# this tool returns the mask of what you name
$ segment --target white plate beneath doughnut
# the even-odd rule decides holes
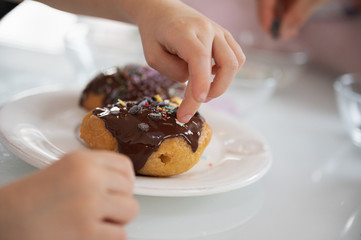
[[[272,156],[268,145],[261,135],[249,127],[228,116],[213,110],[202,108],[201,112],[213,130],[213,136],[200,161],[197,165],[187,172],[170,178],[136,177],[135,194],[153,196],[195,196],[206,195],[224,192],[240,188],[250,184],[261,178],[271,168]],[[0,110],[0,134],[3,144],[18,157],[32,165],[41,168],[47,166],[60,158],[64,154],[70,151],[87,148],[80,142],[77,130],[86,111],[80,108],[78,104],[81,89],[77,87],[71,87],[57,86],[30,90],[19,95],[12,101],[4,105]]]

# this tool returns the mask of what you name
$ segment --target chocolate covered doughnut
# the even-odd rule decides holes
[[[102,149],[120,152],[130,157],[133,162],[135,172],[139,174],[151,176],[170,176],[182,173],[188,170],[198,162],[205,148],[211,139],[212,131],[210,127],[199,113],[195,114],[188,123],[184,124],[179,123],[176,119],[177,106],[179,105],[179,99],[167,100],[163,101],[159,95],[155,98],[151,98],[147,97],[139,101],[121,101],[108,107],[97,108],[87,114],[84,118],[80,129],[81,137],[90,148],[95,149]]]
[[[94,109],[96,107],[101,107],[116,103],[119,98],[125,101],[131,101],[138,100],[144,96],[148,96],[150,97],[159,94],[163,99],[182,96],[184,88],[184,84],[178,83],[161,74],[157,71],[147,66],[132,64],[130,64],[123,67],[114,67],[107,69],[100,73],[91,81],[89,83],[83,91],[80,100],[80,105],[88,110]]]

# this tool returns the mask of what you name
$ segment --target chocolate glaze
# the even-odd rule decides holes
[[[128,102],[126,107],[118,103],[106,108],[96,108],[93,112],[93,114],[103,120],[107,129],[116,139],[118,143],[118,148],[119,152],[125,154],[130,157],[133,162],[135,171],[140,170],[144,165],[151,154],[157,151],[162,142],[166,139],[176,137],[183,137],[190,146],[193,152],[197,151],[199,137],[201,136],[201,132],[204,120],[202,116],[197,113],[187,124],[181,124],[176,121],[176,112],[177,108],[168,105],[164,103],[158,103],[148,98],[150,100],[135,102]],[[142,108],[141,114],[131,114],[127,111],[136,104]],[[161,114],[162,118],[159,120],[152,115],[148,115],[151,113]],[[150,128],[144,128],[146,123]]]
[[[106,106],[110,104],[116,103],[118,98],[128,101],[138,100],[145,96],[153,96],[158,93],[163,98],[170,98],[170,95],[181,97],[180,95],[184,89],[184,85],[175,82],[151,68],[147,66],[136,65],[132,65],[127,65],[122,68],[116,67],[110,68],[98,74],[85,88],[81,96],[80,105],[83,106],[83,101],[88,97],[89,93],[101,94],[105,95],[102,106]]]

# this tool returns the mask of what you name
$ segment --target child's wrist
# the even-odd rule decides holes
[[[138,25],[144,18],[144,16],[149,16],[150,14],[154,14],[154,10],[155,8],[159,9],[163,9],[165,10],[167,9],[169,5],[167,4],[174,4],[171,2],[179,2],[179,0],[119,0],[120,2],[120,9],[127,18],[128,22],[133,23]]]

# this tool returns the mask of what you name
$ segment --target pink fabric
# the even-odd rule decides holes
[[[361,72],[361,16],[350,18],[339,16],[332,16],[314,17],[309,20],[302,29],[298,38],[288,42],[275,41],[266,33],[261,28],[258,20],[256,0],[227,0],[223,1],[217,0],[184,0],[185,3],[195,8],[227,29],[231,32],[237,41],[245,48],[249,47],[258,48],[265,48],[273,50],[288,50],[296,48],[300,50],[308,51],[311,55],[314,62],[339,73],[346,72]],[[242,41],[247,39],[251,33],[252,44],[248,46]],[[327,4],[322,7],[327,9]]]

